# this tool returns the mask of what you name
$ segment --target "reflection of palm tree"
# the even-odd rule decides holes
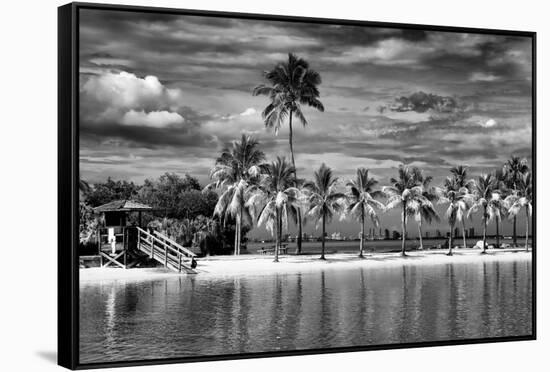
[[[242,239],[241,234],[243,223],[251,223],[251,217],[249,212],[245,205],[249,195],[249,186],[259,180],[265,157],[264,153],[257,148],[259,144],[257,140],[245,135],[242,135],[240,142],[234,141],[231,148],[225,148],[220,156],[216,159],[216,163],[210,174],[211,179],[216,180],[206,188],[215,187],[224,189],[215,207],[214,215],[223,218],[231,217],[235,218],[236,223],[235,236],[235,255],[240,254],[240,248]]]
[[[381,191],[374,190],[374,186],[379,182],[372,177],[369,178],[368,169],[362,168],[358,168],[357,171],[356,179],[348,181],[346,185],[348,187],[347,200],[347,213],[352,216],[360,222],[361,226],[360,244],[359,257],[363,258],[365,234],[365,216],[369,217],[375,226],[379,225],[378,217],[375,208],[383,209],[384,205],[375,199],[383,195]]]
[[[442,188],[439,190],[439,198],[441,203],[449,203],[448,207],[446,211],[445,216],[448,222],[450,231],[449,240],[449,248],[448,255],[452,255],[453,241],[453,231],[454,227],[457,222],[463,222],[466,213],[468,209],[468,202],[469,195],[468,190],[464,187],[460,187],[459,179],[447,177]]]
[[[510,159],[508,159],[504,166],[507,176],[507,187],[511,189],[512,193],[517,190],[523,177],[523,175],[529,171],[529,167],[527,163],[526,159],[521,159],[513,155]],[[513,217],[513,245],[517,247],[517,217],[515,214]]]
[[[494,215],[494,212],[491,201],[498,187],[498,183],[495,177],[489,174],[483,174],[473,181],[472,192],[471,196],[472,202],[467,215],[470,216],[481,209],[482,214],[483,228],[483,249],[482,253],[486,253],[486,244],[487,223],[491,220]]]
[[[411,211],[418,225],[419,239],[420,245],[419,249],[423,249],[422,230],[422,224],[424,220],[430,224],[434,221],[439,221],[439,217],[432,203],[436,202],[438,198],[435,187],[429,185],[433,178],[430,176],[425,176],[421,170],[415,167],[413,169],[417,182],[422,186],[422,195],[424,199],[412,205],[415,208]]]
[[[320,94],[317,86],[321,84],[320,74],[309,67],[309,62],[290,53],[286,62],[279,62],[272,70],[264,72],[264,77],[269,81],[270,85],[261,84],[254,89],[253,95],[266,95],[271,101],[262,113],[266,127],[274,129],[276,134],[288,116],[289,134],[289,142],[292,165],[295,169],[294,175],[297,179],[293,145],[293,132],[292,121],[294,114],[305,127],[307,121],[302,111],[302,105],[313,107],[320,111],[324,111],[324,107],[319,98]],[[297,253],[301,253],[302,231],[302,222],[300,210],[298,214],[298,228]]]
[[[319,169],[314,174],[314,180],[305,183],[303,187],[308,210],[306,215],[315,219],[317,224],[321,223],[322,227],[322,238],[321,236],[322,246],[321,259],[325,260],[325,234],[326,222],[330,222],[334,215],[341,213],[344,207],[345,194],[334,191],[337,184],[337,178],[333,176],[332,170],[323,163]]]
[[[278,157],[275,161],[265,167],[265,175],[254,193],[248,200],[247,205],[252,208],[259,204],[263,204],[258,217],[258,226],[264,225],[275,235],[275,257],[274,261],[278,263],[278,257],[283,229],[288,228],[288,220],[290,216],[296,223],[299,207],[299,190],[293,186],[294,182],[294,167],[287,162],[285,158]]]
[[[428,202],[422,194],[423,192],[422,185],[419,183],[414,170],[406,165],[400,165],[398,169],[398,179],[392,178],[390,180],[392,186],[385,186],[382,190],[388,199],[385,209],[389,210],[397,207],[401,207],[402,239],[402,246],[401,253],[404,257],[406,254],[405,249],[406,233],[407,235],[406,227],[408,214],[417,209],[417,206],[421,203]]]
[[[525,209],[526,218],[525,246],[526,252],[528,249],[529,225],[529,219],[532,214],[532,202],[533,198],[532,187],[532,177],[530,172],[526,172],[516,184],[516,188],[515,193],[507,197],[506,202],[509,206],[508,213],[515,218],[521,209]]]

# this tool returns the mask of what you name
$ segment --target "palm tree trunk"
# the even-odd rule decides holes
[[[279,252],[280,242],[280,213],[277,207],[276,209],[276,213],[275,232],[275,248],[274,253],[275,259],[274,257],[274,262],[279,262],[278,256]]]
[[[419,250],[423,250],[422,230],[422,219],[420,219],[420,221],[418,223],[418,228],[420,244]]]
[[[516,247],[517,247],[517,229],[516,231],[517,223],[517,216],[514,216],[513,219],[513,246]]]
[[[293,130],[292,125],[293,111],[291,110],[289,114],[289,143],[291,155],[292,166],[294,167],[295,185],[297,188],[297,174],[293,146]],[[296,254],[301,254],[302,250],[302,220],[301,211],[299,207],[297,211],[298,231]]]
[[[360,244],[360,248],[359,257],[361,258],[365,257],[363,256],[364,246],[364,230],[365,226],[364,221],[364,210],[362,210],[361,217],[361,229]]]
[[[239,227],[239,221],[238,216],[236,216],[235,227],[235,231],[234,250],[234,255],[238,255],[238,247],[239,233],[238,235]]]
[[[452,252],[453,246],[453,231],[454,225],[450,224],[449,244],[449,250],[447,255],[452,256],[453,254],[453,250]]]
[[[463,248],[465,249],[467,248],[466,239],[466,229],[464,219],[462,219],[462,225],[463,241]]]
[[[525,250],[528,251],[528,246],[529,228],[529,215],[528,208],[526,205],[526,224],[525,241]]]
[[[242,236],[242,217],[243,213],[242,206],[239,210],[239,229],[238,248],[238,254],[239,256],[241,252]]]
[[[402,256],[406,256],[406,251],[405,253],[406,245],[406,207],[404,203],[403,207],[402,218],[402,247],[401,254]]]
[[[325,217],[323,214],[322,219],[322,250],[320,259],[324,260],[325,258]]]
[[[499,227],[500,223],[500,219],[498,216],[496,219],[495,217],[496,229],[496,241],[495,246],[496,248],[500,248],[500,231]]]
[[[483,248],[482,253],[486,253],[486,234],[487,224],[486,211],[484,211],[483,220]]]

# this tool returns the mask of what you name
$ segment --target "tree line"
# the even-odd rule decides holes
[[[517,246],[516,222],[518,214],[524,210],[526,217],[525,249],[528,249],[528,225],[532,212],[532,176],[527,161],[513,156],[501,167],[492,172],[469,179],[466,166],[460,165],[452,168],[442,185],[433,186],[431,176],[425,174],[420,168],[403,164],[398,167],[396,176],[390,179],[390,184],[377,189],[378,181],[369,176],[369,169],[357,168],[355,179],[345,182],[345,191],[340,190],[338,178],[334,176],[332,169],[323,163],[314,173],[312,180],[296,179],[296,168],[283,156],[268,162],[256,139],[243,134],[241,139],[223,150],[211,171],[212,182],[204,190],[220,189],[221,193],[214,210],[214,215],[222,220],[230,218],[236,222],[235,254],[239,254],[242,240],[241,227],[265,226],[275,237],[275,261],[277,261],[283,231],[288,229],[290,220],[297,225],[309,219],[316,223],[316,228],[321,227],[321,259],[325,259],[325,238],[326,224],[336,217],[353,219],[359,222],[361,234],[359,256],[363,258],[365,220],[370,219],[375,226],[379,226],[379,214],[392,209],[399,209],[401,213],[402,244],[401,254],[406,255],[407,222],[412,218],[417,222],[422,249],[422,224],[441,220],[434,205],[443,204],[447,206],[444,217],[449,227],[449,255],[453,255],[453,230],[458,223],[462,226],[464,247],[466,247],[465,230],[466,219],[476,214],[480,215],[483,227],[482,254],[487,250],[487,224],[493,220],[497,229],[497,247],[500,246],[498,229],[504,217],[511,219],[513,224],[513,244]]]
[[[213,216],[214,209],[218,201],[218,194],[213,191],[205,192],[197,179],[187,174],[182,177],[174,173],[166,173],[155,179],[146,179],[141,185],[130,181],[108,178],[105,182],[101,182],[90,185],[85,180],[80,181],[80,240],[82,245],[86,245],[89,241],[94,239],[100,217],[93,212],[93,208],[117,200],[134,200],[155,208],[153,212],[143,214],[143,225],[163,232],[185,246],[198,246],[206,254],[220,254],[229,253],[232,249],[232,244],[235,233],[234,223],[230,221],[222,226]],[[137,216],[131,214],[129,223],[137,223]]]

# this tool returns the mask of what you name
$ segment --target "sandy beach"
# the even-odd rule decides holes
[[[313,272],[321,270],[337,270],[362,267],[369,268],[389,268],[410,265],[435,265],[453,263],[484,262],[524,260],[531,260],[532,254],[519,248],[517,249],[508,249],[488,250],[486,254],[482,254],[476,249],[462,249],[456,250],[453,256],[446,256],[447,250],[436,250],[408,252],[406,257],[402,257],[397,253],[379,253],[366,255],[364,259],[357,258],[357,254],[340,253],[327,256],[326,260],[320,260],[318,255],[282,255],[278,263],[273,262],[274,257],[269,255],[218,256],[208,257],[198,259],[197,276],[250,275],[290,274],[295,273]],[[131,279],[156,279],[184,275],[162,268],[134,268],[125,270],[116,268],[89,268],[80,270],[80,281]]]

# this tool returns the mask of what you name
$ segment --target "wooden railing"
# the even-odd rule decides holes
[[[196,254],[190,250],[182,246],[173,240],[169,238],[157,231],[154,231],[154,235],[158,238],[165,242],[169,244],[176,249],[181,253],[190,258],[192,257],[196,257]]]
[[[183,247],[170,239],[159,233],[152,234],[138,227],[137,228],[138,237],[137,242],[137,246],[140,251],[148,254],[150,258],[155,260],[171,270],[179,272],[185,271],[189,273],[196,273],[191,267],[191,260],[195,255],[194,253]]]

